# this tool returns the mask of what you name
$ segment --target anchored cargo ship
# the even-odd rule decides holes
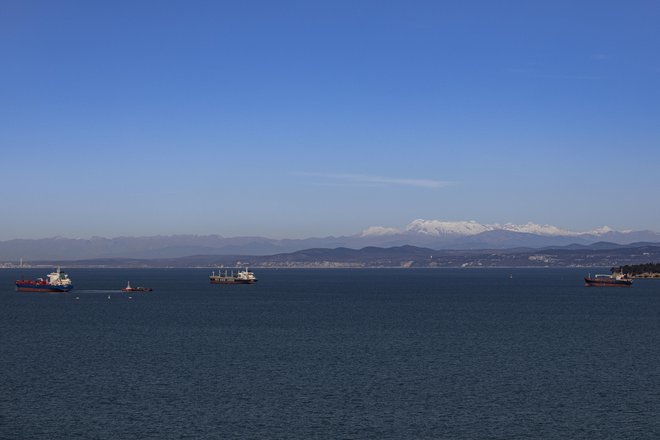
[[[589,276],[584,278],[586,286],[619,287],[627,287],[632,285],[632,279],[626,274],[609,275],[607,274],[597,274],[593,277]]]
[[[252,284],[258,281],[255,276],[253,272],[248,271],[248,267],[243,271],[238,271],[235,276],[233,270],[230,275],[226,269],[222,274],[219,270],[217,276],[214,271],[210,277],[210,284]]]
[[[73,289],[72,281],[66,273],[61,272],[59,266],[56,271],[47,275],[47,279],[39,278],[35,280],[26,280],[24,279],[16,281],[16,290],[22,292],[67,292]]]

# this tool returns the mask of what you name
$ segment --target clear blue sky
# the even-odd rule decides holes
[[[181,234],[262,235],[276,238],[353,234],[369,226],[403,227],[414,218],[551,224],[570,230],[586,230],[605,225],[618,229],[660,229],[660,3],[653,1],[231,1],[51,1],[5,0],[0,3],[0,135],[2,199],[0,239]]]

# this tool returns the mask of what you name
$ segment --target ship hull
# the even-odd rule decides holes
[[[585,278],[585,285],[592,287],[630,287],[632,284],[632,280],[603,279]]]
[[[243,280],[237,279],[230,277],[222,277],[218,278],[211,278],[210,281],[211,284],[252,284],[256,283],[256,280]]]
[[[61,293],[68,292],[73,289],[73,286],[62,286],[44,285],[25,283],[16,283],[16,291],[21,292],[57,292]]]

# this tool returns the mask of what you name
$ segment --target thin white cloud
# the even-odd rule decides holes
[[[451,185],[453,182],[442,181],[427,179],[420,179],[400,178],[358,174],[326,173],[298,173],[299,175],[318,178],[325,181],[321,183],[352,185],[355,186],[408,186],[426,188],[443,188]]]

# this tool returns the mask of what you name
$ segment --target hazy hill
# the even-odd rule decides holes
[[[388,228],[370,228],[356,235],[336,237],[316,237],[301,239],[272,239],[258,236],[240,237],[223,237],[219,235],[181,235],[165,236],[74,239],[60,237],[39,239],[19,239],[0,241],[0,261],[29,261],[49,259],[72,260],[102,258],[137,258],[152,259],[175,258],[193,255],[271,255],[316,248],[346,248],[356,250],[371,246],[385,248],[411,246],[442,250],[537,248],[572,245],[584,246],[603,241],[624,245],[634,242],[660,242],[660,234],[650,231],[636,231],[620,232],[605,228],[585,233],[577,233],[563,230],[547,225],[542,226],[529,223],[524,225],[482,225],[475,222],[444,222],[415,220],[404,231]]]
[[[411,246],[405,246],[385,248],[377,247],[367,247],[360,249],[340,248],[314,248],[288,253],[283,253],[266,256],[224,255],[197,255],[177,258],[145,259],[123,258],[89,259],[73,261],[56,260],[52,261],[45,260],[32,262],[33,264],[54,265],[62,265],[68,268],[75,267],[205,267],[209,268],[260,267],[295,268],[372,267],[567,267],[573,266],[586,267],[618,266],[629,264],[641,264],[660,260],[660,244],[641,244],[630,246],[623,246],[604,243],[599,243],[592,246],[569,246],[538,249],[520,248],[501,250],[493,249],[471,250],[440,250]]]

